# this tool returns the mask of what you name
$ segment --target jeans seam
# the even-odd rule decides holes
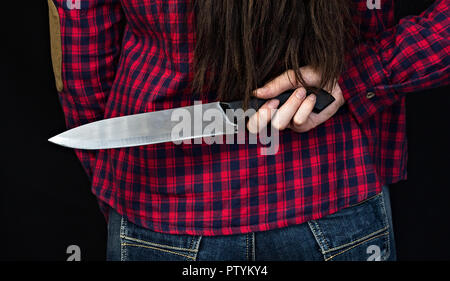
[[[194,241],[195,237],[193,237],[195,236],[191,237],[191,239],[188,249],[192,249],[192,248]]]
[[[388,217],[388,215],[385,204],[384,196],[383,195],[381,202],[384,213],[384,220],[386,224],[389,231],[390,223]],[[390,257],[391,252],[390,241],[390,235],[388,235],[387,238],[387,249],[385,257],[385,261],[386,260]],[[391,231],[393,231],[392,229]],[[388,231],[388,233],[390,232]]]
[[[255,247],[255,234],[256,233],[252,232],[252,261],[255,261],[256,260]]]
[[[246,239],[246,261],[249,261],[249,255],[248,248],[249,250],[248,243],[248,239],[249,241],[248,236],[248,232],[246,235],[245,233]]]
[[[197,260],[197,258],[199,250],[200,243],[202,239],[202,236],[198,236],[198,239],[195,245],[195,248],[192,250],[195,250],[194,255],[194,260]],[[195,238],[196,237],[193,237],[193,241]]]
[[[307,222],[311,231],[312,231],[314,237],[316,241],[319,245],[323,254],[330,248],[327,241],[326,240],[320,227],[316,221],[314,220]],[[324,245],[326,248],[326,250],[323,249]]]
[[[158,251],[165,252],[181,256],[191,259],[195,260],[195,257],[190,256],[179,253],[172,251],[167,250],[155,247],[151,247],[151,246],[137,244],[129,243],[123,243],[120,245],[125,246],[131,246],[135,247],[144,248],[153,249]]]
[[[344,244],[337,247],[332,248],[322,252],[324,253],[322,254],[326,254],[334,251],[339,250],[346,247],[354,245],[356,243],[368,241],[372,239],[372,237],[378,234],[387,230],[388,230],[388,226],[373,232],[363,237],[353,241],[349,243]]]
[[[377,238],[381,237],[386,235],[389,236],[389,231],[387,231],[385,232],[380,234],[369,238],[370,239],[365,240],[353,245],[350,247],[331,256],[327,258],[325,258],[325,261],[328,261],[339,255],[344,253],[356,247],[374,239]],[[389,239],[388,237],[387,239]]]
[[[123,216],[121,216],[120,229],[120,239],[122,239],[123,234],[124,236],[126,226],[125,224],[125,220]],[[126,259],[126,249],[123,245],[123,244],[121,240],[120,247],[120,257],[121,261],[125,261]]]
[[[382,196],[383,194],[383,192],[380,192],[376,194],[368,198],[367,198],[364,200],[352,205],[351,205],[346,208],[350,208],[358,206],[367,202],[371,200],[377,198],[375,197]]]
[[[197,250],[193,249],[184,248],[171,246],[155,243],[139,239],[131,237],[125,235],[121,235],[121,238],[133,241],[133,242],[137,242],[145,244],[150,246],[154,246],[168,249],[175,250],[185,251],[192,252],[197,252]],[[194,237],[193,239],[195,239]],[[191,244],[192,246],[192,243]]]

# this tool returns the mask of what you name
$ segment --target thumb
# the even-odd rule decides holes
[[[295,75],[293,70],[288,70],[279,76],[275,78],[269,82],[261,88],[257,89],[254,93],[255,97],[263,99],[269,99],[275,97],[288,90],[296,88],[298,83],[296,82]]]

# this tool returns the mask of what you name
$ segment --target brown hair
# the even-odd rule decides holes
[[[322,74],[322,88],[337,80],[342,70],[344,62],[344,53],[352,39],[351,30],[352,26],[349,0],[199,0],[194,2],[194,7],[196,26],[196,42],[194,58],[194,70],[193,91],[200,93],[211,90],[217,91],[217,98],[224,101],[229,100],[243,99],[247,102],[254,90],[289,69],[294,70],[296,80],[306,86],[299,70],[300,66],[308,65]]]

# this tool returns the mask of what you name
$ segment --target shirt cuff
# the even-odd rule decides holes
[[[388,107],[395,103],[400,97],[395,91],[389,87],[390,83],[388,77],[390,76],[385,69],[379,55],[376,50],[372,48],[368,43],[360,44],[349,53],[346,58],[346,66],[338,82],[349,109],[359,123],[363,123],[374,115],[381,112]]]

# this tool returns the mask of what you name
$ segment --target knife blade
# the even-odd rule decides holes
[[[108,149],[146,145],[168,142],[173,142],[206,137],[210,137],[237,133],[239,129],[236,120],[227,116],[227,110],[234,110],[242,108],[243,101],[234,101],[232,102],[216,102],[204,104],[195,104],[190,106],[124,116],[106,119],[86,124],[66,131],[49,139],[52,143],[70,148],[91,150]],[[336,99],[323,89],[309,88],[306,95],[313,94],[317,96],[314,112],[319,113]],[[215,124],[214,130],[206,130],[212,120],[205,122],[203,118],[205,112],[215,112],[214,120]],[[249,101],[248,107],[257,110],[268,100],[254,98]],[[295,90],[289,90],[276,97],[280,102],[279,106],[285,103]]]

